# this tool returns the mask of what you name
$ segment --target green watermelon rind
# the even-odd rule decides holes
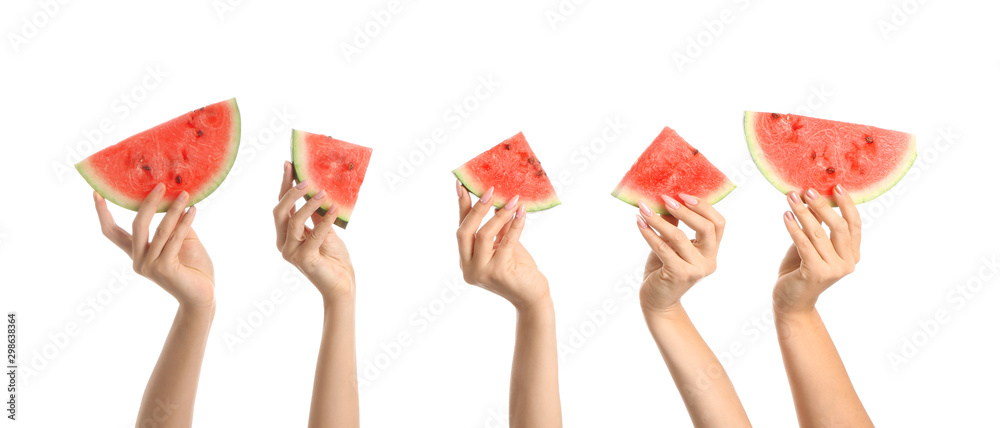
[[[487,190],[486,186],[474,178],[474,173],[464,165],[455,170],[451,171],[469,192],[479,197]],[[545,200],[526,202],[524,204],[526,212],[535,212],[550,209],[562,203],[554,193],[552,197]],[[508,201],[497,196],[493,197],[493,206],[497,208],[502,208]]]
[[[308,164],[306,155],[307,151],[305,147],[305,138],[308,133],[303,131],[293,129],[291,139],[292,161],[295,178],[296,182],[308,181],[309,170],[306,166]],[[349,211],[342,207],[337,208],[337,217],[334,221],[334,224],[342,228],[346,229],[353,212],[353,206]],[[333,201],[323,202],[317,211],[323,216],[327,215],[328,210],[332,207]],[[308,201],[322,189],[310,186],[305,197]]]
[[[206,181],[207,185],[202,192],[190,196],[187,206],[192,206],[208,197],[219,187],[228,175],[236,161],[241,137],[241,118],[239,109],[235,98],[224,101],[231,109],[231,136],[229,144],[230,148],[224,168],[214,177]],[[134,199],[115,191],[112,187],[105,184],[89,167],[89,163],[86,159],[74,165],[76,169],[92,188],[107,200],[121,207],[134,211],[138,211],[143,201],[142,199]],[[163,201],[157,208],[157,212],[166,212],[172,201]]]
[[[648,200],[641,193],[628,189],[623,186],[617,186],[611,193],[611,195],[635,207],[639,207],[639,201],[644,200],[653,211],[659,214],[670,215],[665,206],[663,201],[659,199],[652,201]],[[699,199],[712,205],[716,204],[737,188],[736,184],[727,179],[724,185],[719,187],[716,191]]]
[[[756,130],[753,124],[757,115],[766,113],[745,111],[744,118],[744,129],[749,151],[756,166],[769,182],[783,194],[798,190],[802,190],[782,180],[777,174],[774,167],[766,160],[756,136]],[[885,193],[897,184],[904,177],[915,161],[917,156],[916,136],[910,133],[909,150],[910,156],[905,161],[900,163],[896,169],[880,181],[872,185],[866,190],[850,192],[854,204],[859,204],[870,201]],[[832,206],[836,206],[836,202],[829,196],[828,201]]]

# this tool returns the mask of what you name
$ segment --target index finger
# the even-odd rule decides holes
[[[94,191],[93,194],[96,209],[103,234],[117,246],[124,251],[130,256],[132,255],[132,248],[131,235],[122,228],[116,224],[108,208],[105,200],[98,192]]]
[[[486,214],[492,206],[493,192],[493,187],[490,187],[477,202],[469,208],[458,229],[457,236],[460,256],[462,261],[466,262],[472,259],[475,240],[475,234]],[[465,197],[469,198],[467,191]]]
[[[678,196],[690,210],[709,220],[713,225],[715,229],[715,235],[716,243],[720,242],[724,232],[725,226],[725,218],[715,209],[713,205],[688,194],[681,193]]]
[[[133,222],[132,241],[132,248],[133,252],[132,257],[135,263],[140,263],[144,256],[148,245],[148,229],[152,219],[163,196],[165,188],[165,184],[159,183],[154,188],[147,196],[141,205]]]

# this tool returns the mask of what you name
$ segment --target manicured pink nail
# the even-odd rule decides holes
[[[639,207],[641,212],[646,216],[652,216],[653,214],[652,210],[650,208],[645,202],[640,200],[639,203]]]
[[[640,229],[644,229],[649,228],[648,224],[641,216],[637,215],[636,216],[638,226]]]
[[[457,180],[456,181],[456,189],[458,197],[461,198],[463,193],[462,190],[462,186],[461,181]]]
[[[490,187],[487,191],[483,193],[482,197],[480,198],[479,202],[483,204],[490,204],[493,196],[494,188]]]
[[[683,193],[681,193],[677,196],[688,205],[690,206],[694,206],[698,204],[698,200],[696,197]]]
[[[517,207],[517,202],[519,198],[519,195],[516,195],[515,197],[507,201],[503,208],[506,210],[511,210]]]
[[[807,199],[814,200],[818,198],[818,194],[815,190],[810,188],[806,191],[805,195]]]
[[[844,195],[845,194],[845,190],[843,186],[839,184],[835,186],[835,192],[840,195]]]
[[[165,186],[163,183],[159,183],[154,187],[153,192],[160,193],[158,192],[163,192],[165,188]]]
[[[788,197],[791,202],[795,204],[797,204],[801,203],[801,201],[796,191],[791,191],[793,192],[789,192]]]
[[[314,198],[314,199],[321,200],[326,197],[327,193],[326,194],[325,190],[321,190]]]
[[[302,181],[296,185],[296,188],[300,190],[303,190],[307,188],[309,184],[307,181]]]
[[[181,202],[186,202],[189,196],[188,192],[184,191],[183,191],[178,195],[177,200]]]
[[[679,203],[674,199],[666,195],[662,195],[661,197],[664,201],[667,206],[672,209],[678,209],[679,207]]]
[[[526,208],[522,203],[519,207],[515,216],[516,219],[520,219],[524,217],[526,212]]]
[[[790,211],[786,211],[784,214],[785,219],[789,221],[794,221],[794,216],[792,212]]]

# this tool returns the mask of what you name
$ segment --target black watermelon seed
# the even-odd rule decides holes
[[[510,150],[511,149],[511,145],[510,144],[506,144],[505,147],[506,150]]]
[[[198,110],[199,112],[204,111],[205,107],[202,107]]]
[[[181,184],[182,181],[181,176],[177,175],[176,177],[175,175],[175,181],[177,184]]]
[[[833,174],[835,173],[835,169],[831,167],[829,168],[827,168],[826,171],[829,174]]]
[[[777,119],[781,117],[781,115],[777,113],[771,113],[771,117],[775,119]]]
[[[817,156],[817,154],[814,150],[811,154],[811,159],[815,160]]]
[[[866,136],[866,142],[869,143],[869,144],[874,142],[874,141],[873,137],[869,136]]]
[[[148,165],[144,165],[143,164],[142,169],[146,171],[150,171],[151,169]]]
[[[533,164],[535,160],[533,157],[529,157],[528,160],[529,164]]]
[[[196,133],[197,137],[199,137],[203,136],[203,131],[198,129]]]
[[[348,164],[348,170],[353,170],[354,166],[353,162],[352,162]]]

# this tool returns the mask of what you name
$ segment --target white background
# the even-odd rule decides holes
[[[458,297],[439,300],[448,283],[461,280],[453,238],[457,223],[453,167],[521,130],[553,177],[570,177],[559,189],[563,205],[533,217],[523,239],[552,285],[561,347],[560,381],[566,427],[689,425],[683,404],[647,331],[626,277],[634,276],[649,251],[635,227],[634,208],[608,195],[632,162],[666,124],[674,128],[740,185],[717,207],[729,220],[717,273],[699,283],[683,300],[701,333],[723,359],[752,421],[759,426],[794,426],[794,412],[772,326],[753,323],[770,309],[770,287],[789,241],[781,222],[785,199],[751,165],[742,132],[743,110],[794,112],[917,133],[919,161],[893,193],[861,206],[866,218],[862,264],[823,296],[819,306],[861,398],[876,424],[887,426],[983,426],[997,417],[998,280],[977,278],[986,258],[998,257],[995,178],[1000,61],[995,3],[966,1],[711,1],[705,2],[557,1],[404,1],[385,26],[372,19],[388,2],[236,2],[205,0],[156,3],[125,1],[59,3],[52,17],[40,1],[5,2],[0,6],[2,127],[0,241],[1,309],[20,313],[22,373],[20,426],[129,426],[176,308],[172,298],[152,283],[130,273],[128,258],[101,236],[87,185],[70,164],[108,145],[194,108],[236,96],[242,112],[243,140],[238,164],[223,188],[202,204],[195,226],[216,263],[218,308],[201,378],[195,419],[198,426],[301,426],[306,422],[321,325],[320,297],[275,251],[271,216],[292,126],[376,148],[349,231],[340,231],[351,251],[358,278],[358,350],[362,384],[362,418],[366,426],[498,426],[494,414],[505,414],[515,313],[502,299],[461,283]],[[944,310],[950,320],[926,341],[919,324]],[[438,127],[448,138],[424,155],[415,143]],[[367,25],[378,34],[349,58],[343,51]],[[386,181],[407,157],[417,164],[398,186]],[[254,307],[277,289],[285,294],[266,317]],[[915,335],[920,344],[903,365],[889,363]],[[242,321],[258,325],[242,343],[227,346]],[[410,334],[410,344],[386,357],[399,333]],[[501,84],[472,101],[482,78]],[[452,105],[465,102],[474,109],[458,122]],[[129,226],[133,213],[113,207],[118,223]],[[608,121],[627,125],[598,142]],[[967,299],[954,292],[968,284],[979,291]],[[88,299],[104,299],[100,313],[87,310]],[[128,277],[124,287],[110,285],[119,271]],[[678,68],[677,55],[690,55],[691,63]],[[609,300],[615,313],[595,314]],[[77,325],[72,337],[62,335],[68,323]],[[283,124],[274,109],[294,115]],[[742,355],[724,354],[734,344]]]

